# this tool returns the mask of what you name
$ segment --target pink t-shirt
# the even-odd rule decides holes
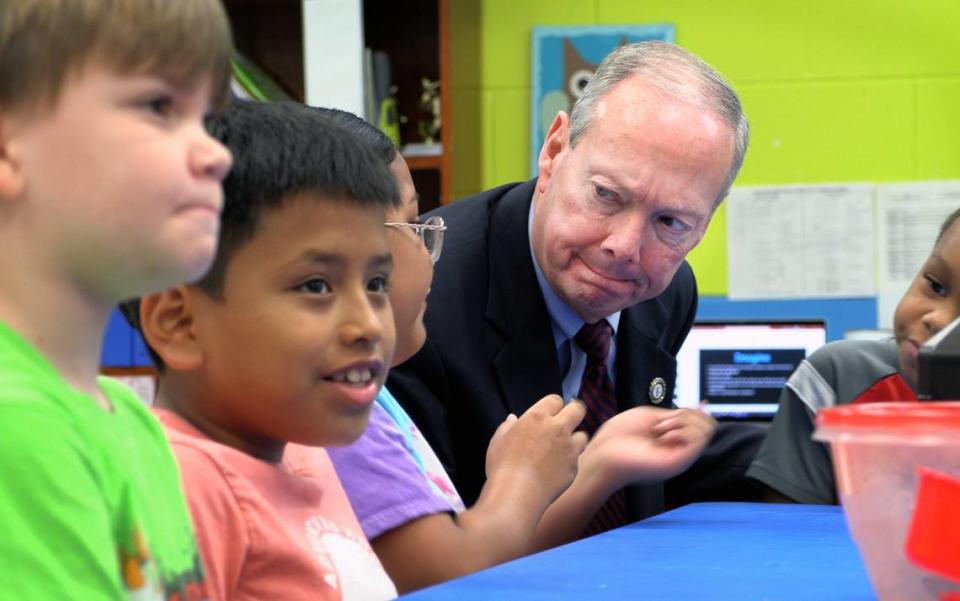
[[[281,464],[272,464],[212,440],[178,416],[165,410],[153,409],[164,426],[180,466],[185,493],[190,508],[206,573],[207,592],[211,601],[279,599],[330,600],[388,599],[396,596],[396,590],[364,536],[324,449],[289,444]]]

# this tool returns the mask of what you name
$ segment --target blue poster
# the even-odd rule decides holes
[[[531,173],[536,176],[539,152],[547,131],[558,111],[569,112],[602,59],[616,47],[631,43],[653,40],[675,42],[675,27],[671,24],[594,26],[556,26],[534,27],[532,37]]]

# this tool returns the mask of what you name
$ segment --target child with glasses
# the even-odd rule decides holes
[[[439,258],[442,248],[443,232],[447,229],[441,216],[433,216],[421,223],[399,222],[387,222],[385,225],[389,227],[406,228],[416,233],[417,236],[424,245],[431,260],[435,264]],[[399,160],[403,160],[401,156]]]
[[[144,336],[160,371],[156,408],[175,452],[207,572],[207,592],[211,600],[244,599],[386,599],[397,593],[361,530],[323,446],[349,444],[362,434],[394,353],[394,326],[388,293],[392,265],[384,210],[397,202],[397,186],[388,168],[348,133],[301,104],[234,102],[223,116],[211,120],[211,130],[234,154],[234,168],[224,183],[223,233],[212,270],[201,281],[148,296],[123,308]]]
[[[699,454],[710,433],[688,439],[680,434],[684,421],[659,424],[670,412],[642,406],[619,414],[601,428],[578,461],[576,457],[585,439],[583,433],[570,433],[585,414],[579,401],[565,406],[558,395],[546,396],[520,417],[509,417],[490,441],[486,457],[487,481],[477,502],[467,510],[436,455],[408,416],[385,387],[378,396],[367,432],[353,445],[328,451],[367,536],[401,593],[488,567],[577,537],[609,494],[631,481],[661,480],[686,468]],[[426,342],[423,314],[432,278],[432,263],[439,259],[443,223],[434,215],[421,224],[417,221],[418,201],[408,167],[386,135],[350,113],[320,109],[353,132],[390,166],[401,191],[401,207],[387,210],[395,230],[390,240],[395,265],[390,295],[398,337],[394,366],[414,355]],[[412,233],[423,233],[419,241]],[[579,464],[579,472],[568,487]]]

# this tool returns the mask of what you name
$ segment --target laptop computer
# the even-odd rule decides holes
[[[747,321],[699,321],[694,324],[677,356],[677,383],[674,400],[678,407],[697,407],[703,399],[708,402],[706,409],[717,419],[770,421],[777,412],[779,395],[786,381],[801,361],[826,342],[826,323],[820,320],[774,321],[751,320]]]

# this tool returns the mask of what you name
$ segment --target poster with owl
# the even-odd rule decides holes
[[[675,42],[675,27],[671,24],[650,24],[646,25],[600,26],[534,26],[532,35],[531,136],[531,174],[536,175],[539,152],[547,131],[558,111],[570,111],[599,64],[606,55],[616,47],[631,43],[653,40]]]

